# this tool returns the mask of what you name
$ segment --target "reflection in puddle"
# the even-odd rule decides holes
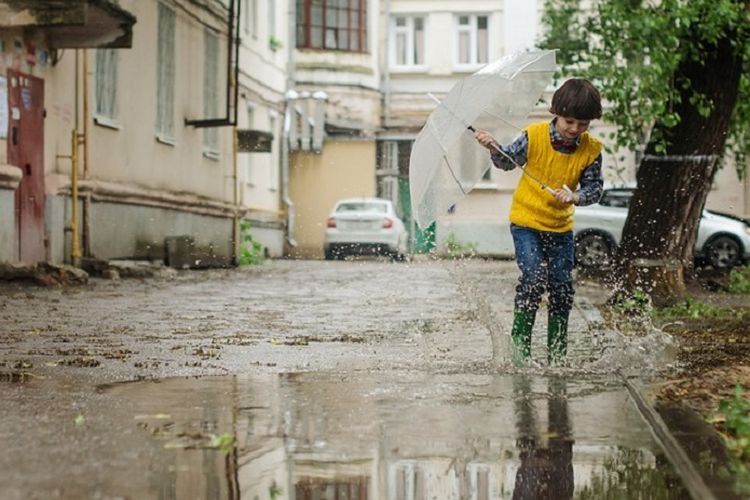
[[[459,499],[683,498],[684,492],[675,486],[673,471],[661,461],[658,449],[623,388],[616,383],[600,380],[568,382],[553,378],[516,376],[403,374],[388,376],[307,373],[272,376],[237,376],[182,379],[116,385],[105,389],[128,409],[118,415],[124,428],[133,428],[151,444],[144,476],[133,475],[113,493],[141,498],[196,498],[400,500]]]

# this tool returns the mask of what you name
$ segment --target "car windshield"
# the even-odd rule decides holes
[[[603,194],[599,204],[603,206],[628,208],[634,191],[628,190],[612,190],[610,191],[605,191]]]
[[[336,210],[337,213],[354,212],[381,213],[387,213],[387,207],[385,203],[362,202],[347,202],[339,205]]]

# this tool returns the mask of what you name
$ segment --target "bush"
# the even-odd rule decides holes
[[[250,222],[244,220],[240,222],[240,252],[238,265],[242,266],[262,264],[265,260],[265,250],[261,243],[256,240],[254,240],[250,232]]]

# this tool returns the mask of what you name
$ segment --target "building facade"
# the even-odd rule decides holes
[[[490,169],[473,191],[428,229],[412,223],[408,181],[411,145],[435,106],[427,92],[442,98],[457,81],[505,54],[533,47],[541,14],[541,2],[480,0],[326,0],[72,0],[64,5],[50,0],[33,0],[20,9],[17,2],[0,2],[0,261],[78,262],[81,258],[162,260],[180,266],[224,265],[236,261],[244,240],[258,241],[269,256],[322,257],[325,220],[336,201],[344,197],[378,196],[395,200],[410,231],[412,252],[447,251],[450,242],[464,242],[484,255],[511,255],[507,215],[519,173]],[[728,165],[718,176],[706,206],[746,217],[750,216],[750,182]],[[604,156],[604,175],[610,186],[634,183],[637,152],[619,151]],[[545,103],[540,103],[529,120],[550,119]],[[606,138],[611,126],[597,121],[591,131]],[[188,248],[189,258],[175,259],[174,248]]]

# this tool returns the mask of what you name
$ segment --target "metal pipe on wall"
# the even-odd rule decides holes
[[[71,133],[71,171],[70,175],[71,189],[71,216],[70,223],[71,245],[71,252],[70,257],[72,265],[77,266],[80,262],[79,230],[78,213],[78,153],[79,137],[78,133],[79,119],[79,92],[80,88],[79,69],[79,57],[80,49],[75,49],[74,72],[74,127]]]
[[[232,237],[232,260],[234,265],[239,265],[240,245],[240,217],[239,196],[238,173],[238,146],[237,129],[236,125],[232,129],[232,171],[233,193],[233,199],[234,211]]]
[[[83,156],[83,174],[82,178],[86,181],[89,177],[89,124],[90,120],[89,99],[89,77],[88,50],[83,49],[83,65],[82,69],[83,87],[83,132],[82,136]],[[90,225],[90,215],[91,195],[89,191],[83,199],[82,230],[83,254],[86,258],[91,256]]]

